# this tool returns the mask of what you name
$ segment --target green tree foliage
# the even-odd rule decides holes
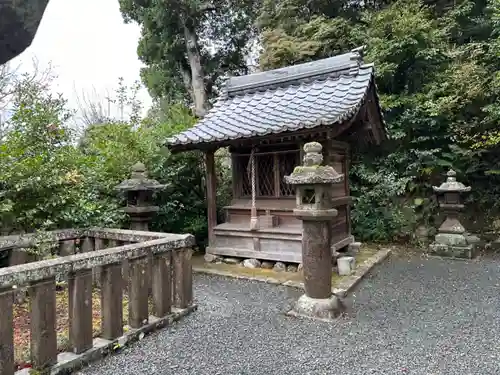
[[[21,81],[14,100],[15,111],[9,121],[9,130],[0,144],[0,185],[1,189],[0,212],[3,231],[29,231],[87,225],[113,225],[121,218],[116,205],[101,198],[91,174],[86,173],[89,165],[88,160],[72,145],[72,130],[64,124],[71,114],[65,109],[65,101],[60,97],[50,95],[47,87],[34,81]]]
[[[261,14],[258,19],[258,25],[262,32],[262,37],[264,48],[260,60],[261,68],[266,69],[276,68],[301,62],[309,61],[342,53],[356,46],[357,41],[351,34],[360,14],[358,8],[348,1],[316,1],[286,0],[282,1],[264,0]]]
[[[472,184],[475,192],[472,197],[478,209],[488,208],[491,213],[498,211],[498,182],[493,174],[498,168],[498,151],[499,99],[498,84],[500,57],[498,48],[499,22],[499,0],[481,1],[428,1],[416,0],[376,1],[353,6],[351,2],[336,2],[336,6],[318,1],[284,0],[264,2],[264,12],[259,18],[263,36],[262,65],[268,69],[313,59],[327,57],[360,45],[367,45],[365,61],[375,63],[377,84],[391,140],[376,155],[370,150],[361,150],[354,157],[352,172],[353,192],[357,197],[353,218],[357,236],[389,240],[410,235],[417,222],[430,220],[428,208],[433,204],[426,198],[432,196],[431,186],[440,182],[446,169],[452,167],[460,172],[460,178]]]
[[[201,246],[207,235],[205,195],[205,181],[202,154],[196,153],[170,154],[163,144],[169,136],[192,125],[195,120],[188,109],[181,105],[157,106],[143,122],[137,123],[138,114],[131,113],[131,122],[120,121],[91,125],[80,138],[67,124],[72,114],[66,110],[65,99],[50,94],[49,86],[32,81],[25,81],[20,84],[16,92],[13,115],[9,121],[9,130],[0,143],[0,231],[5,233],[30,232],[60,228],[97,226],[116,227],[127,226],[126,217],[121,210],[124,203],[113,187],[130,176],[130,167],[139,160],[145,163],[150,176],[167,185],[166,189],[157,195],[156,202],[162,208],[152,224],[152,230],[179,233],[193,233]],[[220,187],[228,186],[224,169],[220,168]],[[221,205],[227,197],[227,189],[221,188],[218,192]],[[128,88],[121,84],[118,95],[125,95]]]
[[[114,123],[97,125],[87,131],[85,143],[81,147],[82,152],[90,158],[95,179],[102,188],[101,191],[108,194],[110,198],[116,196],[113,187],[130,176],[130,167],[139,160],[144,162],[148,170],[149,176],[167,185],[166,189],[156,194],[155,204],[160,205],[160,211],[152,225],[152,230],[180,233],[186,232],[195,234],[200,244],[204,241],[206,236],[206,221],[205,188],[203,162],[201,153],[185,153],[173,155],[163,146],[163,142],[174,133],[185,129],[194,123],[194,119],[184,107],[177,105],[162,111],[160,118],[150,117],[136,130],[127,123]]]
[[[120,0],[120,7],[126,21],[134,21],[142,25],[142,36],[138,49],[138,55],[147,66],[142,72],[143,81],[154,97],[177,101],[178,100],[194,104],[196,114],[202,117],[208,105],[208,99],[213,96],[218,79],[228,72],[245,73],[247,69],[246,59],[249,43],[255,36],[253,24],[258,3],[252,0],[220,0],[210,1],[189,0],[161,2],[150,0]]]
[[[500,131],[500,0],[372,0],[363,2],[311,0],[217,0],[210,2],[191,0],[158,2],[153,0],[119,0],[124,19],[139,23],[143,29],[138,54],[146,65],[141,76],[156,100],[145,120],[138,116],[141,105],[122,86],[117,101],[127,102],[134,109],[130,121],[93,121],[80,138],[66,124],[69,114],[62,98],[51,96],[45,86],[28,81],[17,87],[13,115],[0,145],[0,218],[3,232],[95,225],[123,226],[125,218],[119,209],[122,203],[113,188],[129,175],[131,165],[140,160],[145,163],[152,177],[168,186],[156,199],[162,209],[152,225],[154,230],[195,233],[200,243],[206,238],[205,182],[202,155],[197,153],[170,154],[161,144],[169,136],[192,125],[195,119],[185,105],[194,104],[196,116],[203,116],[221,78],[227,73],[242,74],[247,72],[246,55],[258,29],[263,49],[260,58],[261,68],[269,69],[331,56],[361,45],[367,45],[365,61],[375,63],[377,84],[390,138],[381,148],[354,149],[350,176],[355,203],[352,213],[355,234],[362,240],[390,241],[411,239],[416,226],[432,224],[434,205],[431,187],[443,181],[445,171],[451,167],[459,172],[459,178],[473,187],[470,216],[498,217],[500,209]],[[229,197],[227,168],[219,167],[218,202],[222,207]],[[222,163],[226,151],[222,149],[217,162]]]

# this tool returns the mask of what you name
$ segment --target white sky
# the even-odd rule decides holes
[[[22,63],[21,70],[32,70],[32,60],[34,56],[42,67],[47,67],[51,63],[58,77],[54,86],[54,91],[62,93],[72,108],[78,109],[78,96],[82,97],[82,92],[92,100],[106,103],[105,98],[109,93],[113,95],[118,85],[118,78],[123,77],[126,84],[131,85],[136,80],[140,80],[139,73],[141,65],[136,53],[140,32],[139,26],[135,24],[124,25],[119,9],[118,0],[50,0],[37,34],[31,46],[22,54],[11,62],[14,67]],[[146,108],[150,106],[151,100],[145,88],[139,95]],[[112,108],[111,113],[117,115],[117,108]]]

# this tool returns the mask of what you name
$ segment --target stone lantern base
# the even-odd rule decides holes
[[[332,295],[330,298],[324,299],[317,299],[309,297],[304,294],[298,300],[292,310],[288,312],[288,315],[298,317],[302,317],[321,320],[330,321],[339,316],[344,310],[344,306],[341,300],[336,295]]]
[[[436,255],[459,258],[472,259],[477,253],[479,238],[475,236],[459,233],[439,233],[435,236],[435,240],[429,247],[429,252]]]

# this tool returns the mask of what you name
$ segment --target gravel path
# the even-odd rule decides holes
[[[131,375],[150,374],[236,375],[251,374],[287,375],[292,374],[365,375],[369,374],[476,375],[500,374],[500,258],[467,262],[447,260],[393,257],[378,267],[374,273],[363,281],[359,289],[353,293],[352,313],[332,324],[286,317],[283,313],[301,293],[295,289],[239,280],[197,275],[195,279],[196,294],[199,310],[174,326],[147,337],[122,353],[107,358],[82,371],[86,375]]]

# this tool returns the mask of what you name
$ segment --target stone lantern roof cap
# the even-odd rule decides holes
[[[471,186],[466,186],[462,183],[456,180],[456,172],[451,168],[447,173],[447,177],[446,181],[439,186],[440,187],[433,186],[433,190],[437,193],[458,192],[458,193],[471,191]]]
[[[291,174],[291,175],[284,177],[286,183],[293,185],[318,185],[322,184],[324,185],[338,183],[344,181],[344,175],[337,173],[333,167],[329,166],[322,166],[323,158],[322,153],[322,145],[317,142],[311,142],[304,145],[304,151],[303,166],[297,166]]]
[[[157,180],[147,178],[147,171],[145,166],[142,162],[138,162],[132,166],[131,171],[131,178],[126,180],[125,180],[115,187],[116,190],[125,191],[141,191],[158,190],[163,189],[167,186],[159,183]]]

